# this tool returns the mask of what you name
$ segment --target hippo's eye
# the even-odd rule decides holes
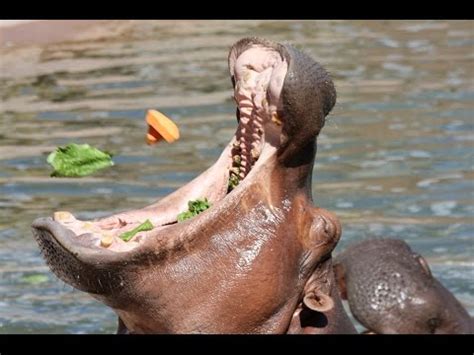
[[[437,328],[439,327],[440,323],[441,323],[439,318],[430,318],[428,321],[428,327],[431,334],[434,334]]]

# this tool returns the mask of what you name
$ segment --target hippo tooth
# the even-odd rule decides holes
[[[84,222],[82,226],[84,229],[89,230],[93,229],[94,225],[90,222]]]
[[[239,107],[239,109],[241,116],[241,121],[243,117],[243,123],[248,123],[249,119],[247,116],[250,116],[252,112],[253,108],[251,107]]]
[[[253,148],[251,151],[251,155],[254,160],[257,160],[259,158],[260,154],[260,152],[258,148]]]
[[[281,126],[282,124],[282,123],[276,112],[275,111],[272,115],[272,119],[271,117],[272,122],[276,124],[277,126]]]
[[[113,242],[114,238],[112,234],[105,234],[101,239],[100,244],[101,242],[101,246],[105,247],[109,247]]]
[[[56,211],[58,212],[54,212],[53,217],[54,220],[59,222],[71,222],[76,220],[76,219],[70,212],[66,211]]]
[[[242,80],[245,82],[249,81],[250,77],[251,79],[252,73],[250,71],[246,71],[243,76]]]
[[[240,116],[240,120],[243,125],[249,124],[247,123],[251,120],[250,119],[248,116],[244,115],[245,111],[242,111],[247,109],[245,109],[240,109],[241,114]]]

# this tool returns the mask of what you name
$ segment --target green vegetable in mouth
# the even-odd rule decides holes
[[[114,165],[110,153],[100,151],[99,149],[92,147],[88,144],[76,144],[72,143],[64,147],[59,147],[48,155],[47,162],[55,169],[51,175],[53,177],[80,177],[92,174],[98,170]]]
[[[233,162],[232,167],[230,170],[229,178],[228,183],[228,192],[232,191],[239,183],[240,179],[239,175],[241,167],[241,156],[236,154],[233,158]]]
[[[133,238],[136,234],[140,232],[152,230],[154,228],[151,222],[147,219],[146,221],[135,228],[127,232],[122,233],[119,237],[120,238],[126,242]]]
[[[228,187],[229,191],[233,190],[239,183],[239,177],[236,175],[232,173],[231,172],[228,183]]]
[[[198,199],[194,201],[189,201],[188,204],[188,211],[185,211],[177,215],[177,222],[181,222],[197,215],[211,207],[211,206],[209,202],[206,197],[204,200],[200,199]]]

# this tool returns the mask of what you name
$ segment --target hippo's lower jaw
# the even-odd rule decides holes
[[[239,141],[234,137],[215,164],[188,184],[158,202],[139,210],[124,212],[106,218],[93,221],[83,221],[76,219],[70,212],[56,212],[53,218],[39,218],[32,223],[33,234],[39,245],[42,253],[52,271],[64,281],[81,290],[92,293],[103,293],[106,286],[96,274],[90,279],[86,274],[85,265],[93,264],[97,266],[104,264],[110,269],[110,265],[134,258],[152,245],[157,254],[168,254],[183,247],[193,241],[187,239],[195,237],[195,231],[209,223],[218,223],[222,218],[218,213],[224,209],[230,209],[242,199],[242,195],[252,186],[262,173],[269,168],[268,162],[274,162],[276,149],[271,143],[263,142],[261,156],[244,177],[241,174],[239,184],[232,189],[228,185],[229,178],[233,172],[231,152],[235,149],[235,142]],[[190,219],[177,223],[177,215],[188,208],[188,201],[194,200],[207,197],[211,205],[209,209]],[[127,243],[117,236],[132,229],[147,220],[155,227],[150,231],[138,233]],[[101,244],[102,237],[113,235],[113,243],[106,247]],[[108,270],[108,279],[112,271]]]
[[[354,331],[340,303],[333,281],[330,255],[340,236],[340,226],[337,218],[327,211],[313,207],[311,195],[311,176],[316,148],[316,138],[327,114],[335,103],[334,87],[326,71],[309,57],[293,48],[257,38],[247,38],[236,43],[231,50],[229,60],[239,123],[236,133],[215,164],[192,181],[158,202],[142,209],[117,214],[107,218],[86,222],[77,220],[69,212],[58,212],[53,218],[39,218],[33,224],[33,233],[48,264],[59,278],[77,288],[89,293],[114,309],[121,319],[121,332],[124,328],[137,333],[272,333],[297,332]],[[188,201],[206,198],[212,203],[208,210],[188,220],[177,223],[177,215],[188,209]],[[141,232],[126,243],[118,236],[149,219],[154,227],[151,231]],[[326,325],[307,321],[321,319],[319,312],[326,320]],[[103,247],[103,236],[114,241]],[[305,316],[305,325],[301,324],[300,313]]]

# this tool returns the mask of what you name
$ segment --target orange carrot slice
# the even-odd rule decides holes
[[[154,144],[158,142],[159,141],[164,139],[162,135],[151,126],[148,126],[148,132],[146,136],[146,140],[148,144]]]
[[[175,123],[167,117],[161,113],[155,110],[148,110],[146,117],[146,121],[148,125],[148,130],[146,138],[148,144],[154,144],[163,139],[165,139],[169,144],[180,138],[179,130]]]

